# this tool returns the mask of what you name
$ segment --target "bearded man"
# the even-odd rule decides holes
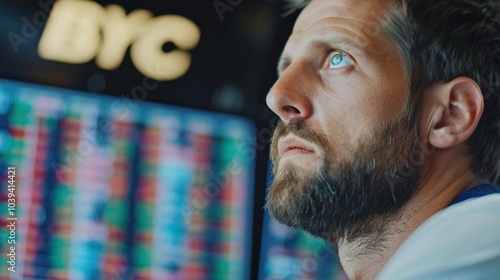
[[[327,241],[337,248],[341,263],[349,279],[500,279],[500,188],[491,183],[498,179],[500,171],[500,8],[497,0],[303,0],[295,4],[296,9],[304,8],[297,20],[279,62],[278,69],[279,77],[267,96],[267,105],[280,117],[271,146],[274,180],[269,189],[266,206],[272,216],[283,224],[306,231]]]

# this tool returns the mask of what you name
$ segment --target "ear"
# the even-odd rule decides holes
[[[467,140],[474,131],[479,121],[483,111],[484,105],[483,98],[480,87],[471,78],[459,77],[447,83],[434,85],[427,93],[428,97],[422,106],[427,107],[426,112],[428,112],[426,128],[428,132],[428,139],[430,144],[437,148],[448,148],[454,146]]]

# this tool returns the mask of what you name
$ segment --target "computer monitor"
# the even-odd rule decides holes
[[[0,229],[0,279],[162,279],[250,279],[251,247],[255,152],[250,139],[255,139],[256,130],[252,122],[245,118],[108,96],[0,79],[0,148],[2,225]],[[11,246],[15,246],[15,272],[8,271]],[[7,225],[15,221],[15,244],[6,243],[11,232]],[[15,196],[14,204],[9,204],[9,188]],[[8,170],[14,170],[15,174],[10,187]],[[7,208],[14,206],[13,215],[8,216]]]

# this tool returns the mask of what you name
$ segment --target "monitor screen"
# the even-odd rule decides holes
[[[0,247],[0,279],[7,279],[243,279],[250,279],[250,264],[255,156],[249,139],[255,139],[255,127],[251,121],[239,117],[164,105],[0,79],[0,126],[1,210]],[[7,269],[13,261],[15,273]],[[6,243],[13,234],[15,243]],[[15,223],[14,231],[7,226]]]

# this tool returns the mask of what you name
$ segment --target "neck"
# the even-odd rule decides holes
[[[440,160],[434,163],[439,168],[427,168],[417,192],[395,217],[388,218],[384,217],[375,217],[372,222],[382,225],[379,231],[368,236],[350,241],[341,241],[337,244],[340,260],[345,271],[351,280],[375,279],[378,274],[399,247],[417,227],[434,214],[448,206],[456,197],[466,190],[484,181],[474,176],[467,164],[456,164],[452,169],[449,160],[446,165]]]

